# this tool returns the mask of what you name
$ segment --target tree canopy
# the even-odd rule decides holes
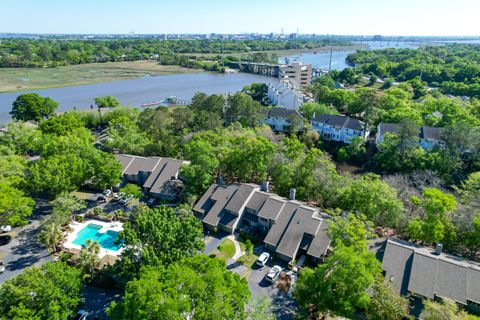
[[[238,275],[227,270],[225,262],[216,258],[211,258],[205,255],[196,255],[175,262],[166,267],[147,267],[142,269],[138,277],[127,284],[123,300],[119,303],[114,302],[107,312],[112,319],[153,319],[175,319],[182,320],[186,318],[197,320],[245,319],[245,306],[250,296],[247,281]]]
[[[38,122],[53,116],[55,111],[59,104],[50,98],[44,97],[34,93],[25,93],[27,94],[22,94],[17,97],[13,104],[12,110],[10,113],[13,119],[23,121],[34,121]]]
[[[371,299],[367,291],[373,284],[377,275],[380,273],[380,265],[373,254],[367,251],[358,252],[352,247],[339,246],[325,261],[325,263],[320,265],[314,269],[304,269],[298,279],[295,288],[294,295],[301,307],[309,313],[315,315],[332,313],[344,316],[351,316],[356,309],[365,309],[369,304]]]
[[[81,302],[81,278],[80,271],[61,262],[51,262],[39,267],[33,267],[26,269],[20,274],[4,282],[0,287],[0,319],[25,319],[48,320],[53,319],[66,320],[72,318]]]
[[[398,199],[396,190],[380,179],[380,177],[374,174],[367,174],[355,179],[342,190],[339,199],[339,207],[345,210],[349,210],[355,213],[359,213],[363,214],[377,225],[395,227],[403,217],[404,209],[402,202]]]
[[[95,98],[95,104],[96,104],[98,108],[114,108],[120,106],[120,102],[116,97],[112,96],[102,96],[104,97],[99,97]]]
[[[168,207],[162,207],[153,209],[143,206],[137,206],[133,215],[133,221],[126,222],[120,236],[124,240],[125,248],[122,254],[122,258],[118,263],[118,268],[120,273],[127,278],[132,278],[139,271],[141,266],[166,266],[179,261],[184,258],[197,254],[204,248],[203,237],[203,228],[200,222],[193,215],[183,216],[177,216],[174,210]]]

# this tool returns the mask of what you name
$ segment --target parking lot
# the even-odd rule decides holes
[[[269,261],[265,267],[259,267],[254,264],[253,268],[249,268],[238,262],[231,259],[227,260],[227,269],[233,272],[237,273],[246,278],[252,295],[269,297],[272,302],[272,306],[277,319],[286,320],[293,320],[296,309],[296,304],[291,295],[281,291],[277,288],[278,280],[273,284],[264,279],[265,277],[271,269],[274,264],[280,265],[285,272],[289,271],[285,263],[280,261]],[[262,246],[255,248],[256,253],[260,254],[264,250]]]
[[[44,202],[39,202],[36,207],[33,214],[29,220],[29,224],[20,228],[13,228],[8,234],[12,236],[11,242],[0,247],[0,259],[5,263],[5,272],[0,275],[0,283],[20,273],[26,268],[34,265],[38,266],[54,259],[52,257],[48,252],[46,248],[38,241],[38,236],[40,223],[42,216],[45,212],[45,208],[48,207]]]

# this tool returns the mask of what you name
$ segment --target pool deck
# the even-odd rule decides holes
[[[82,250],[82,246],[72,243],[77,238],[78,232],[84,228],[89,224],[93,224],[102,226],[102,229],[99,230],[100,233],[104,233],[110,230],[112,231],[119,232],[123,230],[123,223],[119,222],[106,222],[98,220],[92,219],[88,219],[83,222],[71,222],[70,227],[73,231],[69,232],[65,242],[63,246],[67,249],[73,249]],[[111,250],[100,247],[99,258],[101,259],[107,255],[112,256],[118,256],[123,252],[123,247],[116,251]]]

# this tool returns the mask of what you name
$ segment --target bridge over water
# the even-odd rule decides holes
[[[279,78],[280,74],[280,66],[282,65],[276,64],[267,63],[247,62],[230,62],[229,67],[237,70],[240,72],[251,73],[270,77]],[[312,77],[314,78],[320,75],[327,73],[328,71],[317,68],[312,68]]]

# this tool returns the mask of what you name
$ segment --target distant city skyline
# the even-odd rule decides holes
[[[162,1],[146,0],[129,1],[97,0],[84,0],[80,2],[53,0],[22,0],[12,1],[0,0],[0,33],[90,34],[127,34],[133,32],[137,34],[240,33],[280,33],[282,29],[285,34],[298,32],[304,34],[372,35],[411,36],[480,36],[480,24],[474,25],[480,8],[480,2],[473,0],[407,0],[399,1],[369,0],[364,1],[344,0],[331,1],[319,0],[298,0],[294,1],[276,0],[247,0],[234,2],[215,0],[196,1],[186,0],[166,3]]]

